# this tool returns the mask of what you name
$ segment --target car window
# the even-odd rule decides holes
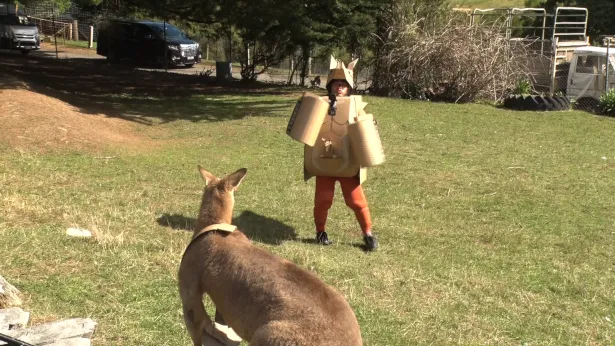
[[[170,24],[166,24],[166,36],[165,33],[165,27],[163,23],[155,23],[148,26],[160,37],[164,39],[165,35],[167,39],[187,39],[186,35],[182,31],[176,27]]]
[[[147,35],[152,35],[154,34],[150,28],[144,25],[136,25],[135,27],[134,34],[135,38],[141,40],[141,39],[145,39]]]
[[[33,26],[34,24],[35,23],[31,23],[28,17],[24,16],[18,16],[18,18],[19,24],[27,26]]]
[[[114,24],[113,31],[114,37],[127,39],[131,37],[132,37],[133,34],[129,24],[119,23],[115,25]]]
[[[582,55],[578,57],[576,69],[576,73],[594,74],[598,74],[602,70],[601,65],[602,57],[598,56],[586,55]]]
[[[4,20],[4,24],[11,25],[20,25],[18,17],[14,15],[8,15],[6,16],[2,16]]]

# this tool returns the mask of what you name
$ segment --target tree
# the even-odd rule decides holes
[[[47,4],[55,6],[56,10],[59,12],[63,12],[69,8],[74,3],[80,6],[96,6],[101,4],[103,0],[20,0],[19,3],[27,7],[32,7],[38,4]]]

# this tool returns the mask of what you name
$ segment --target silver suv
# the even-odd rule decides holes
[[[23,55],[28,54],[31,50],[40,50],[40,39],[38,29],[35,24],[31,22],[30,18],[24,14],[16,11],[7,10],[1,3],[0,8],[0,48],[5,49],[10,49],[19,50]]]

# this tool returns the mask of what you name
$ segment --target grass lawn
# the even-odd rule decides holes
[[[93,47],[89,48],[89,42],[87,41],[81,41],[83,40],[78,41],[70,40],[58,39],[57,42],[58,46],[62,45],[74,48],[95,49],[97,48],[97,42],[93,42]],[[51,43],[51,44],[55,44],[55,42],[52,38]]]
[[[344,204],[338,187],[328,226],[334,246],[320,247],[303,240],[313,238],[312,204],[314,181],[302,182],[302,146],[283,133],[297,95],[237,95],[220,93],[183,99],[116,99],[115,111],[129,119],[139,119],[139,135],[157,144],[145,149],[122,148],[91,152],[85,150],[38,152],[0,147],[0,274],[25,294],[25,306],[35,323],[74,317],[90,317],[98,322],[93,345],[188,345],[176,284],[176,274],[200,201],[203,184],[197,172],[197,163],[219,176],[245,166],[249,171],[236,196],[236,222],[258,245],[309,269],[345,294],[359,319],[365,344],[394,346],[466,344],[531,345],[607,345],[615,341],[615,196],[615,119],[578,112],[537,113],[504,111],[485,105],[451,105],[367,97],[370,108],[378,120],[387,160],[382,166],[369,169],[365,188],[381,249],[368,255],[360,250],[361,235],[353,215]],[[96,240],[68,239],[63,232],[69,227],[80,227],[98,231]]]
[[[476,8],[486,9],[487,8],[500,8],[515,7],[520,8],[525,7],[525,0],[463,0],[453,0],[452,2],[455,6],[459,7]]]

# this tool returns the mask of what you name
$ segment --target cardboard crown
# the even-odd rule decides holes
[[[330,71],[327,80],[326,88],[328,89],[332,81],[338,79],[345,80],[354,90],[354,81],[353,70],[359,60],[357,59],[348,64],[348,68],[341,60],[338,60],[331,56],[330,63]]]

